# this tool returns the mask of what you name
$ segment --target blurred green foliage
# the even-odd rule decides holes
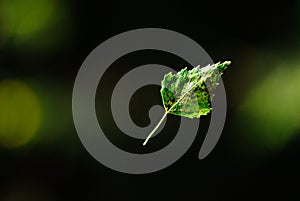
[[[25,45],[26,47],[39,48],[51,47],[60,43],[65,39],[69,32],[70,23],[68,21],[68,11],[62,1],[48,0],[29,0],[25,1],[21,0],[0,0],[0,35],[1,37],[0,42],[4,43],[13,44],[20,46]]]
[[[30,87],[23,83],[19,81],[13,80],[5,80],[0,83],[0,144],[2,146],[11,148],[20,146],[26,144],[35,134],[40,124],[41,120],[41,109],[39,100],[36,94]]]
[[[300,101],[300,95],[299,91],[300,81],[300,61],[294,57],[291,61],[278,61],[266,75],[256,80],[256,84],[252,86],[239,106],[237,112],[236,126],[243,129],[240,134],[244,140],[252,143],[252,149],[254,155],[260,152],[262,153],[268,150],[271,152],[282,150],[290,141],[294,139],[295,135],[300,128],[300,109],[299,105]],[[268,65],[266,62],[264,65]]]

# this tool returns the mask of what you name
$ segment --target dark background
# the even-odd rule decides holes
[[[300,86],[300,47],[300,4],[296,1],[288,1],[265,3],[261,1],[220,2],[208,1],[150,1],[122,2],[37,0],[20,1],[0,0],[0,179],[0,201],[19,200],[113,200],[117,199],[132,200],[273,200],[299,200],[299,172],[300,96],[298,87]],[[143,175],[132,175],[116,172],[100,164],[85,150],[78,137],[73,124],[71,107],[73,83],[80,66],[89,53],[102,42],[117,34],[134,29],[149,27],[169,29],[186,35],[200,44],[209,54],[215,62],[231,60],[232,64],[222,77],[227,92],[228,110],[225,127],[220,140],[211,154],[202,161],[197,158],[199,150],[209,123],[210,116],[201,117],[201,123],[198,137],[185,155],[170,167],[154,173]],[[184,62],[174,56],[154,51],[142,51],[123,57],[111,72],[110,76],[119,75],[121,66],[129,66],[156,62],[169,65],[178,70],[183,67]],[[152,104],[161,104],[158,87],[149,87],[138,91],[131,102],[132,116],[137,125],[147,126],[147,112]],[[124,148],[127,139],[131,152],[137,147],[129,139],[121,135],[114,139]],[[155,149],[161,148],[172,138],[171,133],[168,138],[151,142]],[[106,129],[115,129],[111,121],[107,121]],[[109,117],[109,113],[100,114],[105,119]],[[170,117],[172,122],[178,121],[177,117]],[[98,104],[99,108],[108,106]],[[101,102],[101,96],[95,100]]]

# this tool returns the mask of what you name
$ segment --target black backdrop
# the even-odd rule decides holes
[[[14,194],[15,190],[21,195],[17,200],[81,200],[115,200],[119,199],[130,200],[271,200],[297,200],[299,192],[297,185],[299,165],[299,141],[295,140],[278,153],[261,157],[239,154],[240,149],[230,146],[243,131],[242,125],[233,123],[236,106],[253,83],[257,82],[246,68],[252,60],[251,54],[260,54],[257,49],[291,51],[297,48],[298,35],[295,6],[296,2],[287,1],[266,3],[262,1],[255,2],[251,1],[230,2],[198,1],[191,2],[175,0],[171,1],[138,1],[134,2],[98,1],[73,1],[66,2],[69,12],[71,30],[66,41],[48,51],[20,51],[17,45],[1,47],[1,79],[14,77],[29,78],[38,84],[39,90],[47,92],[58,101],[52,104],[53,109],[57,108],[54,116],[69,119],[67,128],[60,124],[44,132],[50,133],[44,140],[40,139],[18,149],[0,148],[0,199],[8,200],[8,195]],[[198,136],[189,151],[176,163],[161,171],[144,175],[129,175],[110,170],[93,159],[83,147],[72,123],[71,103],[72,87],[76,74],[87,55],[100,43],[117,34],[133,29],[150,27],[170,29],[184,34],[196,41],[210,54],[214,61],[233,60],[232,67],[223,75],[228,101],[228,114],[223,134],[214,151],[204,160],[196,159],[203,136]],[[174,64],[175,59],[149,52],[149,57],[165,63]],[[260,71],[263,76],[268,73],[269,67],[262,69],[250,65],[251,72]],[[139,119],[134,113],[138,108],[133,108],[133,118],[140,125],[147,124],[147,119]],[[199,132],[205,133],[210,116],[203,118],[203,125]],[[147,53],[138,56],[137,61],[148,62]],[[159,102],[159,94],[156,94],[152,104]],[[64,88],[64,92],[55,92],[60,88]],[[147,108],[140,108],[145,115]],[[17,67],[21,65],[31,66],[27,68]],[[146,90],[155,91],[155,87]],[[141,91],[141,97],[146,96]],[[251,142],[246,146],[252,147]],[[129,64],[136,62],[129,60]]]

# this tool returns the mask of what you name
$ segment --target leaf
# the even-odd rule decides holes
[[[219,80],[225,69],[230,65],[230,61],[221,62],[212,65],[208,65],[202,68],[198,66],[188,71],[186,67],[176,74],[169,73],[165,75],[162,81],[162,86],[161,90],[160,90],[165,111],[164,115],[157,125],[153,130],[148,136],[143,145],[146,145],[147,142],[161,124],[168,114],[172,114],[185,117],[192,118],[200,118],[201,115],[206,115],[212,110],[211,105],[213,94],[209,94],[209,92],[216,88],[219,84]]]
[[[182,116],[190,118],[198,118],[202,115],[208,114],[211,110],[211,97],[209,91],[215,89],[218,84],[218,81],[221,75],[230,63],[231,62],[225,62],[223,63],[219,63],[201,68],[198,66],[191,70],[187,70],[187,68],[182,69],[181,71],[173,75],[171,72],[165,75],[162,83],[161,94],[164,107],[167,112],[171,114]]]

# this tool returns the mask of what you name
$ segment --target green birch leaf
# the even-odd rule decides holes
[[[191,118],[198,118],[202,115],[208,114],[212,110],[211,106],[212,94],[209,94],[209,92],[217,87],[219,83],[218,82],[221,76],[230,63],[231,62],[227,61],[226,62],[210,65],[203,67],[198,66],[188,71],[186,67],[176,74],[169,73],[165,75],[162,81],[161,95],[164,107],[167,113],[186,117]]]
[[[165,113],[156,126],[151,132],[145,140],[143,145],[146,145],[148,141],[151,137],[154,134],[168,114],[172,114],[185,117],[192,118],[198,118],[202,115],[206,115],[212,110],[211,105],[213,94],[208,94],[219,85],[219,80],[225,69],[230,65],[231,61],[226,61],[222,63],[221,62],[212,65],[208,65],[202,68],[198,66],[188,71],[186,67],[176,74],[169,73],[165,75],[162,81],[162,87],[160,91],[161,93],[163,104],[165,109]]]

